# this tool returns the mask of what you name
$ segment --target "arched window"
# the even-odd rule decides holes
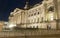
[[[48,8],[48,11],[50,11],[54,12],[54,7],[52,6]]]
[[[39,15],[39,12],[38,13]]]

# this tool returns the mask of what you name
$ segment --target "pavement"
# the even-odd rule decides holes
[[[60,30],[46,30],[34,29],[22,29],[18,31],[10,31],[12,32],[8,31],[4,32],[0,32],[0,38],[60,38]]]

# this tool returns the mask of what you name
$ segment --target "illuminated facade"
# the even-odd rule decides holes
[[[27,9],[24,10],[16,8],[10,15],[9,19],[9,23],[14,23],[18,25],[18,27],[31,28],[37,28],[48,29],[46,28],[56,29],[56,28],[60,27],[59,24],[60,26],[60,23],[58,21],[60,18],[59,13],[60,15],[59,11],[60,13],[59,9],[60,11],[60,3],[59,5],[60,1],[60,0],[45,0],[41,2],[43,3],[42,4],[38,4],[36,7],[36,4],[33,8],[26,10]],[[27,7],[26,6],[26,8],[27,8]]]
[[[4,21],[0,21],[0,31],[2,31],[4,25]]]
[[[58,29],[60,29],[60,24],[59,20],[60,22],[59,18],[60,18],[59,14],[60,4],[59,6],[60,0],[44,0],[45,11],[45,15],[47,22],[48,20],[50,24],[50,22],[53,24],[51,24],[54,28],[54,26]],[[51,20],[52,20],[52,21],[51,22]]]
[[[44,13],[44,8],[43,4],[42,4],[38,6],[28,10],[28,23],[27,27],[36,28],[46,28],[46,24],[45,23],[41,23],[45,20],[45,13],[44,15],[45,11]]]

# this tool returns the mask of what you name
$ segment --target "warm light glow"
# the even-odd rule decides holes
[[[51,16],[51,20],[53,20],[53,16]]]
[[[54,18],[53,13],[49,13],[47,17],[49,21],[53,21]]]
[[[17,25],[15,24],[11,24],[10,23],[9,28],[15,27]]]

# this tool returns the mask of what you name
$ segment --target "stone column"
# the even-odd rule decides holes
[[[44,3],[43,1],[44,7],[45,17],[45,21],[47,21],[47,15],[48,11],[47,8],[47,4],[45,0]]]
[[[55,14],[54,12],[56,23],[56,28],[58,29],[59,24],[58,20],[59,21],[58,9],[58,4],[57,0],[53,0],[54,6],[54,10]]]
[[[58,1],[58,12],[59,16],[58,14],[59,18],[59,26],[58,26],[60,30],[60,0],[56,0]]]

